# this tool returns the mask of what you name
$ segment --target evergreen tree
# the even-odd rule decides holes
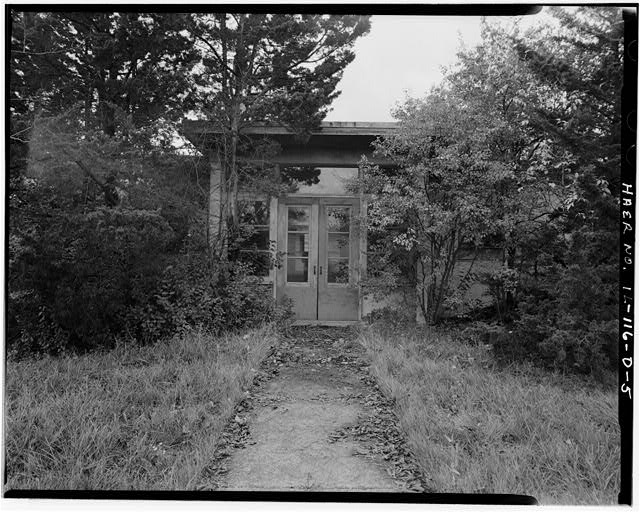
[[[357,38],[367,33],[370,26],[368,17],[360,16],[219,13],[208,15],[197,15],[194,36],[203,57],[203,68],[196,78],[201,90],[200,111],[221,133],[216,148],[222,168],[223,200],[223,227],[228,217],[232,228],[238,224],[237,200],[242,166],[239,162],[239,153],[251,151],[250,141],[242,136],[245,126],[258,122],[275,123],[288,127],[303,137],[323,119],[330,104],[339,93],[336,88],[344,69],[354,58],[352,47]]]
[[[187,73],[193,65],[196,54],[188,34],[190,18],[183,14],[92,12],[23,12],[11,10],[11,85],[12,105],[16,114],[37,111],[45,115],[58,115],[80,103],[87,128],[96,126],[109,135],[115,135],[118,128],[115,118],[118,110],[138,127],[143,126],[159,118],[176,119],[183,115],[191,89]]]

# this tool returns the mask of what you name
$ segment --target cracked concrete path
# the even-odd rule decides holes
[[[371,401],[365,400],[373,394],[371,383],[363,379],[364,363],[360,357],[362,347],[349,340],[348,330],[314,328],[309,336],[309,330],[300,330],[271,357],[270,366],[276,375],[252,391],[248,399],[239,409],[233,423],[242,427],[243,437],[223,452],[227,458],[223,477],[215,487],[220,490],[321,491],[391,492],[408,491],[402,483],[392,477],[393,469],[383,458],[383,453],[372,451],[372,446],[349,434],[365,418],[372,413]]]

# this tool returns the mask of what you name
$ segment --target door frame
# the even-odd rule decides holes
[[[287,227],[286,216],[282,216],[280,212],[286,212],[286,208],[281,210],[280,206],[331,205],[340,205],[355,206],[355,210],[359,214],[351,219],[366,220],[367,204],[367,199],[364,194],[347,196],[307,195],[303,196],[291,195],[284,195],[270,200],[270,240],[274,242],[275,250],[286,259]],[[357,322],[362,319],[364,297],[362,293],[361,280],[366,276],[367,256],[367,246],[366,225],[362,223],[357,228],[357,257],[354,261],[353,273],[358,300],[357,311]],[[283,292],[286,285],[286,272],[279,272],[279,268],[272,271],[273,289],[273,296],[278,302],[283,296]],[[314,258],[316,267],[321,254],[317,250]],[[318,273],[314,276],[316,292],[318,288]],[[318,229],[317,225],[314,231],[317,245]],[[309,264],[311,272],[312,261],[310,257]],[[282,268],[287,262],[280,262]],[[333,321],[324,321],[328,323]]]

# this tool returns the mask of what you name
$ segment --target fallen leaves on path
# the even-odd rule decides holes
[[[206,475],[207,486],[202,489],[216,489],[227,469],[228,462],[234,450],[252,443],[250,435],[250,421],[252,409],[257,404],[278,409],[278,403],[287,398],[266,398],[260,396],[259,391],[264,384],[280,373],[283,368],[293,366],[310,370],[327,369],[327,379],[336,381],[343,372],[352,372],[358,377],[368,393],[347,393],[339,396],[339,400],[347,402],[359,402],[366,410],[353,425],[346,426],[331,433],[328,438],[329,443],[347,439],[359,442],[360,448],[354,451],[354,456],[370,458],[379,462],[391,477],[407,491],[422,492],[429,491],[428,480],[422,473],[409,450],[399,426],[399,422],[393,411],[393,402],[387,399],[374,379],[368,374],[369,362],[365,360],[365,351],[355,340],[355,332],[352,328],[296,327],[281,336],[279,345],[273,349],[262,363],[253,380],[251,388],[245,392],[246,397],[238,405],[220,439],[216,453]],[[313,400],[325,400],[322,396]]]

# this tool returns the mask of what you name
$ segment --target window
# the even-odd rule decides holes
[[[334,283],[345,284],[349,283],[350,221],[351,209],[348,207],[342,207],[335,206],[331,207],[327,207],[327,227],[328,241],[327,245],[328,259],[328,272],[327,279],[328,283]]]
[[[281,174],[284,181],[293,187],[291,193],[301,195],[313,194],[314,195],[342,195],[349,194],[348,188],[348,184],[357,178],[358,174],[358,168],[336,168],[322,167],[318,168],[306,167],[295,167],[290,166],[281,168]]]
[[[309,256],[310,234],[310,207],[306,206],[289,206],[287,212],[287,282],[302,283],[308,282],[309,276]]]
[[[241,229],[240,237],[239,260],[248,263],[252,265],[257,276],[268,277],[270,268],[272,267],[269,233],[269,201],[266,199],[254,199],[250,200],[243,200],[238,203],[240,225]]]

